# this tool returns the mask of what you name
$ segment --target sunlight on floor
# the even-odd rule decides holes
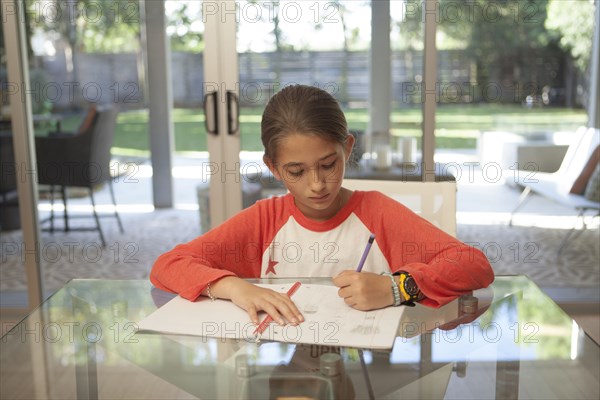
[[[125,204],[123,205],[117,205],[117,211],[120,213],[150,213],[156,210],[152,204]],[[57,218],[60,218],[65,207],[61,204],[57,204],[52,207],[49,203],[43,203],[38,205],[38,211],[43,212],[49,212],[53,209],[55,213],[60,213],[60,215],[56,215]],[[90,213],[90,217],[93,210],[92,205],[69,204],[68,206],[69,212],[73,212]],[[97,212],[102,213],[114,213],[114,206],[109,204],[96,205]]]
[[[538,214],[532,213],[519,213],[513,219],[513,225],[518,226],[554,229],[571,229],[574,227],[580,230],[583,226],[581,220],[574,216]],[[511,215],[509,212],[479,212],[457,211],[457,224],[480,225],[508,225]],[[123,204],[117,206],[117,211],[124,214],[129,213],[134,214],[151,213],[156,210],[152,204]],[[49,203],[43,203],[38,205],[38,211],[48,213],[53,209],[57,218],[60,218],[64,210],[63,204],[56,204],[52,207]],[[70,204],[68,207],[70,212],[79,213],[92,213],[92,206],[83,204]],[[178,210],[187,211],[198,211],[199,207],[197,203],[181,202],[177,202],[173,208]],[[600,226],[600,218],[591,216],[586,216],[585,221],[587,225],[587,229],[598,229]],[[96,210],[100,213],[114,213],[114,207],[109,204],[97,205]]]
[[[519,213],[513,217],[513,225],[518,226],[533,227],[553,229],[571,229],[575,227],[578,229],[582,228],[582,222],[575,216],[554,215],[526,213]],[[508,225],[511,215],[509,212],[471,212],[459,211],[457,214],[457,224],[483,225]],[[598,229],[600,222],[598,217],[587,216],[585,221],[588,229]]]

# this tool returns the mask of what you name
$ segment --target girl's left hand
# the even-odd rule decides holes
[[[383,308],[392,305],[394,301],[393,294],[389,277],[369,272],[358,272],[351,270],[345,270],[332,279],[335,286],[339,287],[338,295],[344,299],[345,303],[358,310],[365,311]]]

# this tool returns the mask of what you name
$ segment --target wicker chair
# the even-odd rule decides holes
[[[47,230],[51,232],[55,231],[54,222],[54,204],[55,188],[60,187],[64,208],[64,231],[77,230],[98,230],[101,242],[105,246],[105,238],[101,227],[94,197],[94,186],[107,182],[114,207],[114,216],[117,220],[120,232],[124,231],[117,211],[110,169],[111,149],[116,126],[117,110],[109,104],[96,108],[92,106],[77,133],[68,133],[64,132],[52,133],[45,137],[36,137],[36,152],[39,184],[50,185],[50,192],[51,212],[49,218],[43,222],[50,222],[50,226]],[[88,189],[93,207],[93,216],[95,220],[95,228],[70,228],[67,209],[66,187],[82,187]]]
[[[0,231],[5,230],[12,230],[21,228],[18,209],[17,180],[16,164],[14,158],[12,133],[8,132],[1,132],[0,135],[0,224]]]

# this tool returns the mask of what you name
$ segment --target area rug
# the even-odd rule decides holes
[[[600,283],[600,231],[596,229],[583,231],[574,239],[569,241],[566,247],[559,252],[560,246],[568,230],[563,229],[553,229],[533,227],[498,225],[473,225],[459,224],[457,228],[457,236],[462,240],[482,250],[490,262],[496,275],[502,275],[523,274],[528,276],[541,287],[598,287]]]
[[[167,209],[150,213],[130,214],[122,215],[126,233],[120,234],[115,219],[105,218],[101,220],[108,246],[101,248],[97,232],[42,232],[41,241],[39,247],[46,289],[54,292],[72,278],[146,279],[157,256],[178,244],[192,239],[200,234],[198,212]],[[558,255],[557,250],[567,230],[503,225],[474,225],[458,224],[458,238],[484,251],[497,275],[514,274],[526,274],[540,286],[596,287],[600,286],[600,237],[598,229],[584,231]],[[27,251],[24,247],[20,230],[0,233],[0,290],[4,292],[26,291],[26,279],[23,267],[23,261]],[[94,220],[77,222],[90,226]]]
[[[126,279],[147,279],[153,263],[159,255],[167,251],[179,243],[189,241],[200,234],[198,212],[165,209],[150,213],[130,214],[121,214],[125,233],[120,233],[115,218],[101,218],[106,243],[106,247],[101,247],[98,232],[42,232],[39,250],[46,291],[55,291],[71,279],[79,278]],[[0,291],[19,291],[26,290],[26,280],[23,264],[27,249],[23,246],[21,230],[0,233],[0,248],[2,252],[0,256]],[[93,227],[93,219],[84,218],[70,222],[73,227]]]

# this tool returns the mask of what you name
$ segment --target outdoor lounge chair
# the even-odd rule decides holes
[[[599,129],[581,127],[575,133],[575,138],[570,145],[558,170],[553,173],[549,173],[525,171],[519,171],[518,184],[524,187],[517,204],[512,212],[509,224],[512,227],[513,216],[525,203],[529,199],[532,192],[550,199],[561,204],[574,208],[578,213],[578,218],[582,219],[583,227],[578,234],[572,237],[576,226],[569,231],[563,240],[558,250],[559,254],[570,240],[576,237],[587,228],[585,220],[585,213],[590,210],[595,211],[597,217],[600,209],[600,203],[586,199],[584,195],[571,193],[574,184],[582,172],[592,154],[597,148],[600,142],[600,133]]]

